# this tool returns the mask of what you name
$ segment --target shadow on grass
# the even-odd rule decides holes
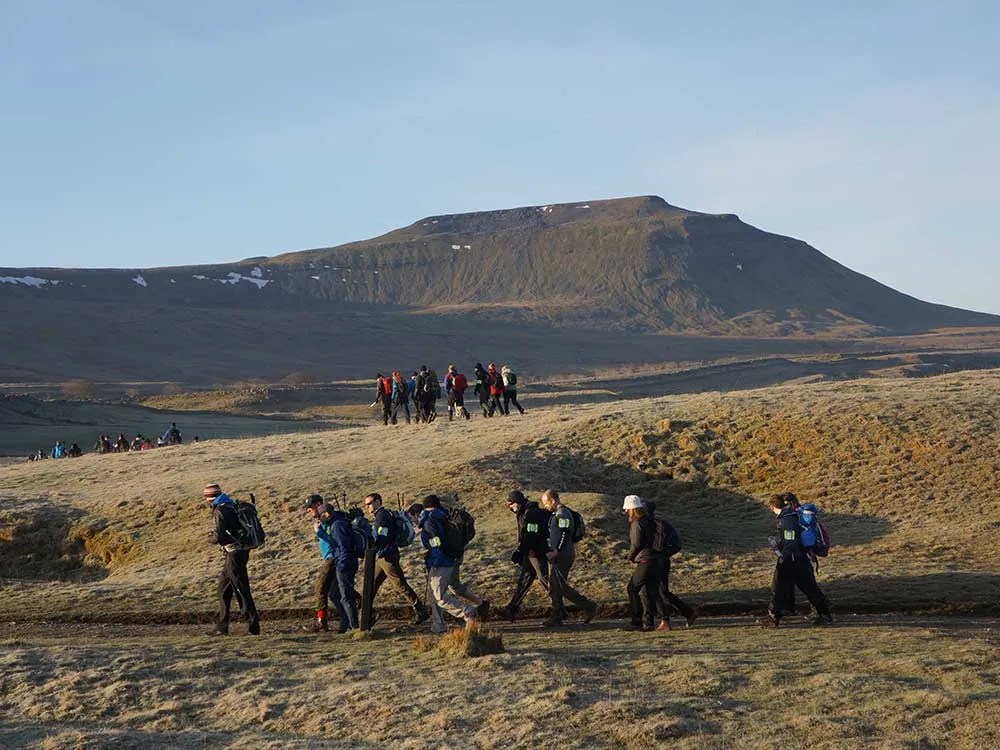
[[[534,498],[550,487],[565,493],[589,493],[602,495],[600,502],[578,510],[584,515],[590,531],[624,542],[628,539],[628,526],[622,511],[622,500],[626,494],[639,494],[644,500],[655,502],[658,516],[669,519],[682,536],[685,550],[697,554],[724,555],[748,553],[765,547],[767,536],[774,533],[775,520],[764,499],[726,489],[712,487],[704,482],[659,478],[626,465],[607,462],[598,457],[540,445],[525,445],[502,455],[487,456],[470,463],[474,470],[494,474],[499,483],[522,487]],[[822,512],[822,520],[837,546],[866,545],[890,531],[890,523],[881,517]]]
[[[41,581],[95,581],[106,577],[109,571],[102,565],[94,564],[87,552],[83,539],[70,533],[74,526],[84,515],[82,511],[46,501],[37,500],[22,502],[0,509],[0,578]]]

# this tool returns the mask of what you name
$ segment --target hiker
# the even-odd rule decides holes
[[[65,445],[62,440],[57,440],[54,445],[51,452],[51,456],[53,459],[62,458],[66,457],[66,452]]]
[[[313,526],[323,561],[317,576],[315,591],[316,595],[316,621],[306,628],[312,632],[328,631],[328,601],[333,603],[339,617],[339,634],[358,628],[358,613],[355,595],[355,580],[358,568],[358,558],[355,551],[355,541],[346,513],[325,502],[319,494],[312,494],[306,501],[305,508],[313,521]]]
[[[100,454],[106,454],[112,452],[112,447],[109,436],[106,434],[101,434],[93,449]]]
[[[210,635],[228,635],[232,597],[235,595],[243,617],[248,624],[248,633],[257,636],[260,632],[259,616],[253,600],[250,588],[247,567],[250,551],[236,548],[242,535],[235,501],[223,492],[219,484],[210,482],[203,490],[204,498],[212,503],[214,522],[211,541],[223,548],[225,558],[218,585],[219,612],[216,625]]]
[[[490,394],[489,409],[490,414],[498,413],[502,415],[508,415],[502,399],[504,392],[504,386],[502,376],[497,370],[494,363],[489,363],[487,370],[487,374]]]
[[[802,543],[802,529],[797,508],[799,500],[791,493],[773,494],[768,505],[776,517],[777,535],[769,537],[768,541],[777,556],[776,568],[772,580],[771,597],[768,614],[771,623],[777,628],[782,617],[792,613],[786,608],[797,586],[817,612],[811,623],[818,626],[833,624],[828,600],[816,582],[813,564],[813,550]]]
[[[448,416],[450,421],[452,421],[456,413],[468,420],[471,416],[464,405],[464,395],[468,384],[466,376],[458,371],[456,365],[452,364],[448,366],[448,372],[445,378],[445,389],[447,394]]]
[[[397,419],[400,408],[405,409],[406,421],[407,425],[411,423],[411,418],[409,406],[409,391],[407,385],[399,371],[393,371],[392,375],[391,392],[391,420],[393,424],[397,424]]]
[[[391,413],[391,380],[385,377],[379,372],[376,376],[376,391],[375,400],[371,406],[381,405],[383,423],[388,426]]]
[[[165,443],[169,445],[175,445],[182,444],[182,438],[181,433],[175,422],[172,422],[169,428],[163,433],[162,438]]]
[[[561,503],[558,492],[553,489],[548,489],[541,495],[541,505],[552,514],[549,521],[549,550],[546,555],[550,565],[549,580],[549,587],[552,604],[552,611],[548,619],[543,623],[543,627],[557,627],[562,625],[565,615],[563,596],[568,598],[582,611],[584,623],[589,623],[596,613],[596,604],[573,588],[568,582],[569,574],[575,559],[575,537],[579,538],[582,528],[577,528],[577,519],[573,511]]]
[[[67,457],[79,457],[83,455],[82,449],[80,448],[78,444],[73,442],[67,452]]]
[[[434,494],[425,497],[422,503],[424,509],[419,520],[421,542],[427,551],[426,561],[431,617],[431,632],[439,634],[446,632],[446,628],[443,613],[446,612],[462,619],[468,624],[478,622],[476,608],[463,604],[451,596],[448,591],[454,572],[455,560],[447,554],[444,543],[448,521],[448,513],[441,506],[440,499]]]
[[[413,624],[419,624],[427,620],[430,615],[428,609],[420,600],[418,596],[408,583],[399,562],[400,556],[398,541],[401,520],[388,508],[384,507],[380,493],[371,493],[364,498],[363,507],[372,515],[372,537],[376,555],[375,574],[372,596],[373,601],[386,578],[391,578],[401,590],[414,612]]]
[[[669,614],[672,609],[680,614],[686,620],[686,627],[692,627],[697,618],[697,614],[693,607],[672,592],[669,581],[671,566],[671,556],[680,550],[680,537],[666,519],[657,519],[655,502],[646,501],[645,506],[647,511],[654,524],[665,523],[667,532],[672,532],[676,542],[672,548],[668,543],[662,552],[664,564],[663,572],[660,579],[659,594],[666,607],[664,614],[664,620],[669,627]]]
[[[115,452],[129,452],[129,443],[127,439],[122,432],[120,433],[113,447]]]
[[[502,383],[504,388],[503,395],[503,405],[505,414],[509,414],[509,407],[511,403],[517,408],[520,414],[524,414],[524,410],[517,400],[517,375],[508,366],[504,365],[501,369]]]
[[[478,396],[481,409],[484,417],[492,417],[493,413],[489,403],[490,397],[490,392],[489,375],[480,362],[477,362],[474,369],[475,383],[474,390],[474,394]]]
[[[653,550],[655,529],[653,521],[639,496],[629,495],[624,498],[623,508],[629,523],[630,550],[627,558],[635,567],[627,587],[631,622],[623,630],[635,631],[669,630],[665,601],[660,598],[660,584],[662,576],[664,555]],[[654,629],[653,620],[658,614],[660,622]]]
[[[417,423],[424,421],[420,409],[419,399],[417,393],[417,387],[418,373],[413,371],[410,378],[407,382],[407,386],[410,398],[413,404],[414,410],[414,421]]]
[[[471,602],[475,605],[477,619],[485,621],[488,617],[491,603],[473,591],[461,578],[461,569],[464,559],[465,546],[459,551],[454,551],[452,556],[454,561],[453,572],[447,589],[456,596]],[[414,503],[406,511],[417,529],[421,528],[425,509],[421,503]]]
[[[520,567],[516,586],[509,603],[498,610],[497,614],[506,619],[515,620],[521,604],[533,582],[537,579],[546,592],[549,593],[549,569],[547,556],[549,541],[549,521],[552,513],[540,507],[535,501],[529,501],[520,490],[513,490],[506,499],[508,510],[516,514],[518,529],[518,544],[511,556],[511,561]]]
[[[432,422],[436,417],[436,400],[440,393],[440,385],[433,370],[429,370],[427,365],[422,365],[418,374],[416,384],[416,392],[420,410],[426,422]]]

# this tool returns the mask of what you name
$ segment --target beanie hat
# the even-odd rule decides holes
[[[515,490],[510,492],[507,498],[507,505],[514,503],[521,505],[526,503],[527,499],[524,495],[520,490]]]
[[[213,499],[223,493],[218,483],[209,483],[204,487],[203,496],[207,499]]]
[[[308,509],[321,504],[324,502],[322,496],[315,494],[311,494],[307,499],[305,503],[304,507]]]
[[[623,510],[638,509],[644,506],[643,500],[638,495],[629,495],[624,497]]]

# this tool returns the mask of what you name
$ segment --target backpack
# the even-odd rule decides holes
[[[808,503],[800,506],[797,512],[800,530],[800,541],[803,547],[820,557],[825,557],[829,554],[830,540],[828,533],[819,521],[818,514],[818,509],[814,504]]]
[[[584,538],[586,531],[586,526],[583,518],[578,512],[572,509],[569,509],[573,519],[573,542],[576,543],[580,542]]]
[[[425,391],[432,394],[434,398],[440,398],[441,394],[441,386],[435,371],[432,369],[427,372],[427,379],[425,383]]]
[[[235,500],[235,509],[239,527],[237,534],[240,541],[234,545],[226,545],[227,550],[232,547],[236,550],[250,550],[258,548],[264,545],[266,535],[259,519],[253,497],[251,493],[251,502],[246,502]]]
[[[682,542],[679,533],[670,523],[663,519],[654,519],[654,534],[652,542],[652,548],[654,552],[662,553],[669,557],[674,555],[682,549]]]
[[[515,388],[517,384],[517,378],[516,374],[512,370],[507,372],[505,378],[507,387]]]
[[[467,546],[475,536],[475,524],[474,517],[462,507],[455,507],[450,510],[445,525],[445,532],[442,544],[445,554],[454,560],[463,554]]]
[[[410,516],[403,510],[392,511],[396,525],[395,542],[396,547],[400,548],[408,546],[412,544],[416,536],[414,527]]]
[[[379,378],[379,385],[380,391],[383,395],[387,397],[391,396],[392,390],[392,383],[391,379],[385,377]]]
[[[453,378],[452,385],[452,391],[459,395],[463,394],[467,388],[468,383],[465,375],[461,373],[456,373]]]
[[[350,528],[352,540],[352,551],[355,557],[360,558],[364,558],[367,547],[367,539],[362,530],[355,524],[350,524]]]

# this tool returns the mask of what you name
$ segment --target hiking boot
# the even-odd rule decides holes
[[[597,604],[592,604],[583,611],[583,623],[587,624],[591,622],[595,616],[597,612]]]
[[[207,633],[208,636],[228,636],[228,627],[221,627],[217,626]]]
[[[414,612],[413,625],[419,625],[430,618],[430,611],[426,606],[418,602],[414,607]]]
[[[509,607],[505,606],[494,611],[495,615],[503,619],[509,620],[510,622],[514,622],[516,617],[516,613],[509,608]]]
[[[554,628],[563,626],[563,621],[556,619],[550,618],[546,620],[541,624],[541,628]]]
[[[694,624],[697,619],[697,614],[692,610],[689,614],[685,616],[686,628],[693,628]]]
[[[767,615],[767,619],[765,624],[767,624],[775,628],[779,627],[781,615],[775,612],[769,611]]]
[[[488,600],[484,600],[476,609],[476,615],[477,619],[485,622],[488,618],[490,611],[490,603]]]
[[[831,614],[827,613],[826,614],[818,615],[812,620],[812,626],[825,626],[833,624],[833,619]]]
[[[248,633],[251,635],[259,635],[261,631],[259,621],[252,621],[248,626]]]
[[[657,631],[671,631],[671,626],[668,621],[662,620],[655,629]]]
[[[302,625],[304,631],[316,633],[325,631],[329,631],[329,627],[327,621],[323,620],[316,620],[310,625]]]

